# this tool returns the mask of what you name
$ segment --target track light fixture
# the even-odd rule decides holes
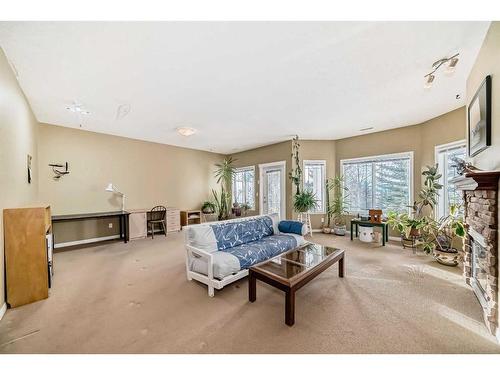
[[[441,66],[446,65],[445,73],[452,74],[455,70],[459,60],[459,53],[457,53],[451,57],[447,57],[437,60],[432,65],[432,71],[424,76],[425,80],[424,87],[428,89],[431,87],[435,79],[435,74]]]

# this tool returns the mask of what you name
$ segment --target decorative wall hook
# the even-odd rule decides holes
[[[64,162],[66,163],[64,165],[60,164],[49,164],[50,167],[52,167],[52,170],[54,174],[53,179],[55,180],[59,180],[61,177],[70,173],[69,171],[69,167],[68,162]],[[64,170],[60,170],[60,168],[64,168]]]

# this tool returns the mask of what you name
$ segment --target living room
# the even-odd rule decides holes
[[[498,182],[500,175],[500,110],[497,98],[500,87],[500,22],[494,20],[395,22],[373,21],[247,22],[92,22],[0,21],[0,158],[1,193],[0,354],[500,354],[500,333],[498,311]]]

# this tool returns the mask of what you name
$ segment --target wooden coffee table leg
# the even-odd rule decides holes
[[[249,272],[249,279],[248,277],[249,283],[249,301],[251,302],[255,302],[256,300],[256,280],[255,276],[251,270]]]
[[[339,258],[339,277],[343,278],[344,276],[344,266],[345,268],[344,262],[344,258],[343,256],[340,260]]]
[[[291,289],[289,289],[289,290],[284,293],[286,293],[285,298],[285,323],[289,326],[293,326],[294,324],[295,312],[295,290]]]

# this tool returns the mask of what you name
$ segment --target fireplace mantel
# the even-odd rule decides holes
[[[481,190],[491,190],[498,191],[498,183],[500,176],[500,171],[479,171],[475,172],[467,172],[463,175],[456,177],[449,182],[453,183],[458,190],[468,191]]]

